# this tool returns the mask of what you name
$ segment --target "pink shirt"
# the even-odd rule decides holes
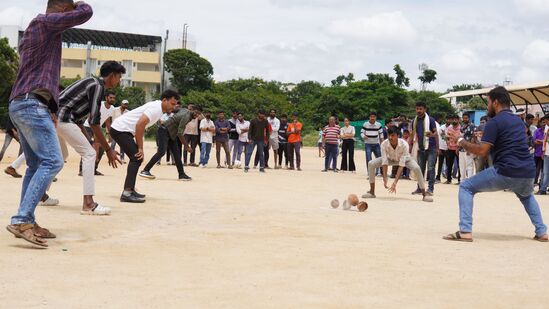
[[[451,134],[449,134],[450,132],[454,133],[458,133],[461,134],[461,129],[460,125],[454,126],[455,125],[450,125],[452,126],[447,127],[447,134],[445,135],[449,136]],[[448,139],[448,149],[451,150],[456,151],[458,148],[457,141],[451,140],[452,139]]]

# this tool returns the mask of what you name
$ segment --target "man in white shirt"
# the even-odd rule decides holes
[[[377,113],[371,111],[369,121],[365,122],[361,131],[361,136],[364,142],[365,148],[367,167],[369,163],[372,159],[372,152],[376,158],[380,158],[381,156],[380,144],[383,142],[383,127],[377,120]]]
[[[241,156],[243,151],[246,152],[246,148],[248,144],[248,133],[250,125],[250,122],[245,120],[242,113],[238,113],[238,119],[236,125],[236,129],[239,136],[237,147],[237,153],[235,157],[236,158],[235,163],[236,168],[240,168],[242,164],[241,161]]]
[[[109,144],[113,142],[109,135],[111,120],[112,115],[115,109],[114,104],[116,100],[116,96],[113,91],[109,90],[105,92],[105,101],[101,102],[100,111],[100,126],[105,125]],[[103,174],[97,170],[104,153],[104,150],[100,146],[99,142],[94,139],[94,135],[90,125],[88,119],[85,120],[84,127],[88,133],[88,135],[92,138],[91,142],[94,149],[96,150],[97,156],[95,164],[95,176],[103,176]],[[82,176],[82,161],[81,159],[79,170],[79,176]]]
[[[208,163],[213,142],[213,137],[216,131],[215,123],[211,119],[211,112],[207,111],[205,114],[205,119],[201,120],[199,128],[201,133],[200,142],[201,142],[200,153],[200,167],[206,168]]]
[[[437,130],[439,139],[439,143],[438,162],[437,174],[435,180],[437,182],[441,182],[441,176],[443,173],[443,169],[445,166],[445,160],[448,149],[448,146],[446,140],[446,131],[447,123],[445,118],[441,116],[437,120]]]
[[[278,133],[280,126],[280,121],[276,116],[276,110],[272,109],[268,118],[268,121],[271,126],[272,131],[271,132],[269,139],[269,144],[270,148],[272,148],[274,156],[275,168],[275,169],[279,169],[278,162],[278,157],[279,141],[278,137],[279,133]],[[266,163],[268,160],[268,146],[266,153],[267,155],[265,159]]]
[[[180,97],[176,91],[170,90],[165,90],[161,96],[161,100],[150,102],[123,115],[118,118],[112,123],[110,134],[115,141],[119,144],[123,151],[127,154],[130,161],[128,165],[126,178],[123,192],[120,198],[120,202],[139,203],[145,203],[145,195],[140,194],[135,191],[136,178],[144,158],[144,137],[145,129],[155,124],[162,116],[166,112],[171,113],[176,106]]]
[[[404,168],[407,168],[417,175],[418,186],[422,193],[424,202],[433,202],[432,198],[426,195],[425,184],[425,180],[418,164],[410,156],[408,143],[402,139],[398,139],[398,128],[393,127],[388,130],[388,140],[384,141],[381,146],[381,157],[371,161],[368,165],[369,178],[370,182],[370,191],[363,195],[363,198],[376,198],[375,191],[375,173],[376,169],[381,167],[383,176],[384,186],[391,193],[396,193],[397,184],[403,172]],[[395,164],[399,166],[394,182],[389,188],[388,184],[388,166],[395,166]]]

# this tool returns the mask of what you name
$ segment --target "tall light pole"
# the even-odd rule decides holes
[[[169,30],[166,30],[166,35],[164,41],[164,46],[163,50],[161,54],[161,60],[160,62],[162,67],[161,82],[161,94],[164,90],[165,86],[165,69],[164,60],[165,54],[167,50],[167,43],[169,36]]]
[[[188,49],[187,48],[188,33],[189,25],[185,23],[184,25],[183,32],[182,48],[184,49]]]

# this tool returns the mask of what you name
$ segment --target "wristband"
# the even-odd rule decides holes
[[[460,137],[457,142],[458,146],[461,142],[462,141],[465,139],[462,137]]]

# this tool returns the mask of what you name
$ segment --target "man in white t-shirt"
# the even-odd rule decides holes
[[[200,167],[206,168],[208,163],[213,142],[213,137],[216,131],[215,123],[211,119],[211,113],[212,112],[208,111],[204,114],[206,118],[202,120],[199,127],[200,133]]]
[[[280,121],[276,116],[276,110],[272,109],[269,116],[267,120],[271,126],[272,131],[271,132],[269,139],[269,144],[266,152],[268,155],[268,148],[271,148],[273,150],[275,166],[275,169],[279,169],[278,163],[278,159],[279,139],[278,140],[279,133],[278,133],[280,126]],[[266,162],[268,161],[268,157],[266,157]]]
[[[165,90],[161,96],[161,100],[150,102],[123,115],[118,118],[112,123],[110,133],[112,137],[120,146],[123,151],[127,154],[130,161],[128,165],[126,178],[123,192],[120,198],[120,202],[137,203],[145,203],[145,195],[140,194],[135,191],[136,178],[144,158],[144,134],[146,129],[159,121],[163,114],[172,112],[176,106],[180,97],[176,91],[172,90]]]
[[[437,120],[437,129],[439,140],[438,164],[437,173],[435,180],[437,183],[441,183],[441,176],[443,173],[443,169],[445,166],[445,160],[448,149],[448,146],[446,140],[446,132],[447,122],[445,117],[440,116]]]
[[[246,154],[246,148],[248,144],[248,135],[250,124],[250,122],[245,120],[242,113],[238,113],[238,118],[236,124],[236,129],[239,136],[238,140],[237,149],[235,164],[236,168],[240,168],[242,165],[241,161],[241,157],[243,150]]]
[[[109,143],[113,143],[108,133],[110,130],[111,118],[113,113],[115,109],[114,104],[116,100],[116,96],[113,91],[107,90],[104,97],[105,101],[101,102],[100,111],[100,126],[105,125]],[[96,151],[97,155],[95,166],[95,176],[103,176],[103,174],[97,170],[104,153],[104,150],[100,146],[99,142],[95,141],[93,131],[89,123],[89,119],[85,120],[84,127],[92,139],[91,141],[92,145]],[[83,175],[82,174],[82,161],[81,159],[79,170],[79,176]]]

